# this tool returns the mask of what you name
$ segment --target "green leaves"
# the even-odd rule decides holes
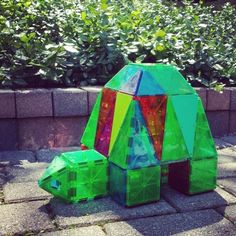
[[[23,32],[18,35],[18,36],[21,42],[26,43],[28,43],[31,39],[35,38],[36,34],[35,32],[30,32],[32,33],[27,34],[24,32]]]
[[[158,37],[162,38],[165,37],[166,34],[165,31],[161,30],[158,30],[155,34],[156,37],[158,38]]]
[[[84,22],[86,20],[86,16],[87,16],[86,12],[81,12],[81,18]]]
[[[103,84],[127,63],[131,61],[136,62],[163,63],[172,64],[178,68],[192,85],[196,86],[200,85],[214,87],[219,90],[225,84],[229,85],[236,84],[236,49],[235,44],[236,10],[228,3],[219,11],[203,4],[194,4],[186,0],[182,6],[176,6],[173,1],[139,0],[135,1],[115,0],[88,0],[79,5],[77,0],[35,0],[22,0],[16,1],[0,0],[0,87],[10,87],[73,86],[93,84]]]

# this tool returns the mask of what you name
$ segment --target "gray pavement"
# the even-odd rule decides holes
[[[0,155],[0,235],[40,235],[49,236],[53,235],[64,236],[71,235],[80,236],[131,235],[236,235],[236,136],[231,136],[216,140],[219,158],[218,161],[218,186],[215,191],[191,196],[184,195],[174,190],[167,186],[163,186],[161,190],[161,199],[159,202],[131,208],[125,208],[120,206],[108,197],[100,199],[94,201],[84,202],[72,205],[63,203],[38,187],[36,182],[42,173],[54,156],[59,154],[63,151],[77,150],[76,147],[63,149],[41,150],[35,152],[25,151],[1,152]]]

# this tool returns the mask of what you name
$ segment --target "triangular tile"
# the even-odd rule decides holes
[[[195,139],[194,146],[193,159],[200,159],[212,157],[216,157],[217,155],[216,149],[214,143],[208,123],[203,106],[201,101],[199,99],[198,106],[198,110],[196,128]]]
[[[134,75],[140,70],[139,68],[128,65],[127,65],[121,69],[105,86],[105,88],[109,88],[115,90],[120,90],[130,79],[134,77]]]
[[[139,101],[141,108],[143,116],[144,116],[148,131],[153,143],[157,156],[159,160],[161,159],[162,149],[163,140],[164,134],[165,119],[166,113],[166,109],[167,97],[163,95],[159,95],[157,96],[147,96],[137,97],[138,102]]]
[[[118,135],[111,150],[109,157],[109,161],[113,163],[122,168],[126,169],[127,167],[127,157],[129,149],[129,144],[130,130],[132,119],[134,115],[135,105],[135,101],[134,103],[133,99],[129,106],[127,113],[123,122],[118,133]]]
[[[165,94],[165,92],[161,87],[155,80],[152,75],[144,70],[142,76],[140,84],[138,88],[137,95],[138,96],[148,95],[150,96],[154,95]]]
[[[140,81],[142,77],[142,70],[138,70],[126,83],[122,84],[121,89],[120,87],[120,91],[128,94],[135,95],[137,92],[140,82]]]
[[[106,156],[108,156],[109,147],[111,134],[112,128],[113,119],[115,107],[116,96],[117,92],[106,88],[104,88],[102,92],[102,97],[100,106],[100,110],[97,128],[95,145],[95,149],[102,154]]]
[[[121,126],[124,120],[127,113],[128,109],[133,97],[129,95],[123,93],[119,93],[118,91],[117,95],[116,100],[114,117],[113,121],[111,137],[109,149],[109,155],[111,151],[116,140],[118,134],[121,128]]]
[[[190,155],[191,157],[193,154],[194,138],[195,136],[196,122],[198,102],[198,96],[194,94],[189,94],[191,95],[183,95],[171,96],[172,101],[177,118],[187,147]]]
[[[168,98],[166,114],[165,128],[163,145],[162,150],[162,161],[171,161],[184,160],[188,158],[189,158],[189,153],[188,153],[186,145],[176,116],[172,102],[170,97]]]
[[[144,119],[141,113],[140,107],[138,103],[136,101],[135,108],[134,116],[132,119],[131,129],[129,141],[129,151],[127,159],[128,168],[133,169],[147,167],[152,165],[156,165],[158,162],[152,142],[146,127]]]
[[[101,97],[101,93],[99,93],[95,104],[89,119],[82,137],[81,139],[81,143],[86,146],[86,147],[91,149],[94,148],[95,139],[96,137],[96,133],[98,121],[99,113],[100,109]]]

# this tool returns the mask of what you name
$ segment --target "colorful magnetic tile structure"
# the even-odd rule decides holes
[[[130,207],[160,200],[160,188],[162,184],[167,184],[183,193],[191,195],[213,190],[216,186],[217,166],[217,154],[212,136],[201,100],[195,91],[173,66],[160,64],[129,64],[114,76],[105,86],[97,99],[81,140],[81,151],[64,153],[54,159],[39,181],[39,186],[54,195],[68,202],[76,202],[109,195],[122,206]]]

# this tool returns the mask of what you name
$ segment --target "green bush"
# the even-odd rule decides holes
[[[173,2],[153,0],[135,0],[131,1],[123,0],[40,0],[0,0],[0,86],[13,88],[24,87],[45,87],[75,86],[91,84],[103,84],[123,66],[130,61],[139,62],[151,62],[173,64],[179,69],[192,85],[215,86],[219,88],[225,85],[236,85],[236,36],[235,32],[236,26],[236,9],[228,3],[219,12],[210,6],[206,7],[200,4],[194,4],[188,1],[182,6],[176,6]]]

